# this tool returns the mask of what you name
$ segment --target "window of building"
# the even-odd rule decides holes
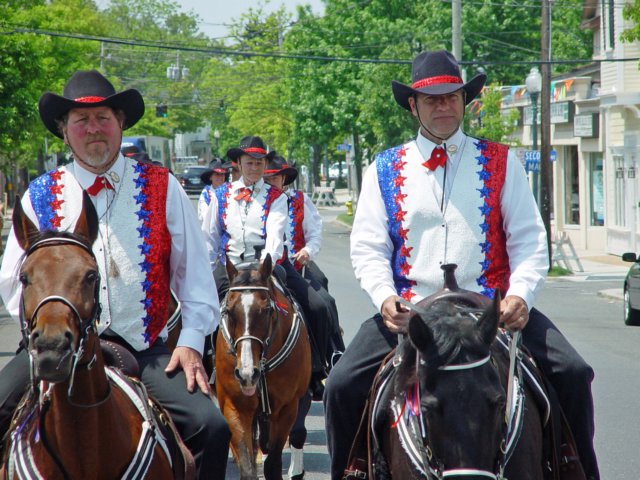
[[[571,146],[566,148],[568,154],[565,158],[564,178],[565,206],[565,216],[564,223],[568,225],[576,225],[580,224],[579,191],[578,158],[578,153],[577,146]]]
[[[595,226],[604,226],[604,219],[605,215],[604,204],[604,190],[603,167],[603,162],[602,153],[591,153],[589,167],[589,189],[590,203],[589,207],[590,215],[590,225]]]

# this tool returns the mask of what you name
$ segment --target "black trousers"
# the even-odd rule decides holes
[[[347,465],[349,452],[358,427],[370,386],[382,360],[397,344],[397,335],[391,333],[384,324],[380,315],[376,315],[363,323],[342,357],[331,372],[327,380],[324,398],[327,444],[331,460],[331,475],[334,480],[340,480]],[[530,350],[557,393],[562,407],[575,437],[579,454],[588,479],[600,479],[593,443],[594,431],[594,408],[591,388],[594,372],[547,317],[537,310],[532,308],[529,321],[522,334],[523,344]]]
[[[168,376],[164,371],[170,359],[170,351],[160,339],[152,347],[142,352],[131,351],[138,361],[140,368],[140,378],[151,395],[159,401],[168,411],[176,425],[181,437],[194,456],[198,470],[198,479],[224,479],[225,477],[231,434],[224,417],[211,399],[198,390],[190,394],[186,388],[186,377],[182,370]],[[28,352],[23,349],[0,371],[0,434],[4,436],[9,427],[12,414],[30,381]]]

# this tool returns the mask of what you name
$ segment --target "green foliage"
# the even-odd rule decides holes
[[[520,115],[516,109],[510,109],[506,115],[501,109],[502,99],[502,95],[499,89],[489,87],[484,89],[480,98],[481,106],[480,110],[475,122],[471,122],[467,130],[471,135],[497,142],[508,143],[508,137],[515,131],[516,127],[515,123]],[[471,116],[467,114],[467,119]]]
[[[0,69],[0,168],[6,169],[15,162],[32,165],[46,134],[51,149],[64,150],[64,146],[43,129],[35,107],[43,91],[61,92],[66,81],[76,69],[100,69],[118,89],[135,88],[141,91],[148,107],[143,119],[127,133],[169,136],[181,132],[192,132],[205,125],[221,132],[216,153],[223,153],[246,134],[258,134],[290,160],[310,164],[317,174],[324,155],[331,161],[342,157],[334,148],[346,138],[352,138],[357,172],[376,152],[414,137],[418,127],[411,115],[396,104],[390,88],[391,79],[411,83],[411,61],[420,50],[451,49],[451,3],[434,0],[413,3],[402,0],[326,0],[323,16],[314,15],[310,7],[299,7],[294,17],[281,9],[267,15],[260,3],[237,19],[231,31],[230,48],[252,54],[287,53],[298,58],[225,55],[158,48],[169,44],[224,50],[223,40],[211,40],[198,31],[199,19],[195,14],[181,12],[181,3],[171,0],[110,0],[107,9],[100,11],[92,0],[6,0],[0,3],[0,47],[3,58]],[[522,84],[530,66],[515,62],[536,61],[540,58],[540,1],[525,0],[508,8],[491,0],[463,4],[462,21],[464,65],[468,79],[482,66],[494,85]],[[582,0],[566,0],[553,6],[552,42],[554,59],[591,58],[590,32],[579,28],[582,10]],[[502,117],[496,92],[487,91],[482,99],[482,122],[471,126],[472,133],[503,142],[508,136],[512,119]],[[16,27],[122,39],[119,44],[15,31]],[[188,67],[188,75],[177,80],[167,79],[167,66]],[[624,14],[638,25],[640,2],[626,7]],[[155,104],[167,104],[169,117],[155,117]],[[638,26],[623,33],[626,40],[640,38]],[[573,65],[553,66],[554,74],[571,69]],[[361,63],[330,60],[334,57],[360,59]],[[303,57],[328,57],[322,62]],[[373,63],[369,60],[392,61],[388,63]]]

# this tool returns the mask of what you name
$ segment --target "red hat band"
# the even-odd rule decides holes
[[[75,98],[74,101],[82,103],[97,103],[105,100],[106,98],[105,97],[97,96],[87,96],[83,97]]]
[[[266,150],[258,147],[251,147],[247,148],[243,148],[242,150],[247,153],[254,153],[267,154]]]
[[[438,76],[426,78],[414,82],[411,86],[413,89],[417,89],[429,86],[446,83],[451,84],[463,84],[464,82],[460,77],[447,75],[441,75],[443,76]]]

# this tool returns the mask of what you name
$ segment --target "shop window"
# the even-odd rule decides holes
[[[595,226],[604,226],[605,215],[604,202],[604,190],[603,167],[603,162],[602,153],[590,153],[589,174],[590,204],[589,208],[590,212],[590,225]]]
[[[567,147],[568,154],[565,158],[564,178],[565,206],[565,216],[564,223],[568,225],[580,225],[579,191],[578,158],[578,151],[576,146]]]

